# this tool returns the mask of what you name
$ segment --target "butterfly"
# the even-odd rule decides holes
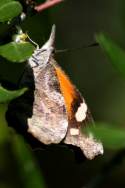
[[[57,144],[61,142],[79,147],[88,159],[92,159],[96,156],[103,153],[103,147],[102,143],[94,138],[92,134],[86,135],[84,132],[84,128],[88,123],[93,123],[93,119],[86,103],[84,99],[80,93],[75,86],[74,86],[69,78],[57,63],[54,58],[54,54],[55,50],[54,46],[55,38],[55,25],[53,25],[51,33],[49,39],[41,48],[37,47],[33,54],[31,58],[29,58],[29,63],[32,67],[34,75],[35,85],[34,97],[33,110],[33,114],[31,118],[28,118],[28,131],[36,138],[41,142],[48,145],[53,143]]]

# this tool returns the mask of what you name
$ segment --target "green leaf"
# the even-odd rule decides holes
[[[87,133],[91,133],[95,136],[94,137],[101,141],[105,148],[114,149],[121,149],[125,148],[125,129],[122,129],[111,126],[107,124],[96,123],[95,126],[89,126],[83,131],[87,131]]]
[[[7,4],[7,3],[15,1],[16,0],[0,0],[0,7]]]
[[[0,0],[0,22],[10,21],[11,19],[17,16],[22,12],[22,8],[21,4],[17,1],[5,0],[6,1]]]
[[[26,88],[25,88],[17,90],[12,91],[11,89],[11,91],[6,89],[1,86],[0,87],[0,103],[6,103],[12,100],[13,99],[14,99],[22,95],[23,93],[24,95],[24,92],[28,89]]]
[[[18,167],[18,171],[19,171],[22,182],[21,183],[23,188],[35,188],[33,187],[40,188],[44,188],[45,186],[42,177],[42,173],[41,175],[40,170],[37,165],[34,159],[30,150],[22,138],[16,135],[14,135],[13,138],[13,150],[15,154],[15,160],[17,161]]]
[[[119,71],[125,76],[125,51],[117,45],[116,45],[114,41],[113,41],[108,37],[107,36],[107,35],[102,34],[98,34],[96,37],[97,42],[98,42],[103,49],[107,56],[110,58],[111,62],[118,70]]]
[[[9,43],[5,45],[0,46],[0,55],[5,58],[9,60],[9,61],[16,62],[23,62],[27,60],[32,54],[35,48],[31,43],[27,42],[22,42],[18,43],[16,42],[13,42]]]
[[[15,0],[0,0],[0,6],[6,4],[6,3],[14,1]]]

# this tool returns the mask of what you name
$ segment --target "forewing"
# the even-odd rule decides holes
[[[67,108],[68,114],[68,130],[66,136],[64,140],[64,143],[74,145],[81,148],[81,149],[86,157],[90,159],[94,158],[95,156],[103,153],[103,148],[102,144],[95,139],[93,138],[92,134],[88,135],[84,134],[84,127],[88,125],[89,124],[94,124],[93,119],[90,112],[88,107],[84,99],[76,88],[71,82],[69,78],[67,76],[61,69],[60,67],[56,65],[56,70],[60,83],[60,87],[64,97]]]

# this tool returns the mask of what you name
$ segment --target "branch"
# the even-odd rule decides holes
[[[51,7],[55,6],[55,5],[60,3],[64,0],[49,0],[44,3],[41,4],[37,6],[36,5],[34,9],[38,12],[40,12]]]

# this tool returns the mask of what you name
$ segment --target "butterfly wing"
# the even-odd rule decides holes
[[[49,62],[43,69],[40,69],[40,67],[33,68],[34,74],[37,72],[35,79],[35,91],[34,96],[33,113],[32,118],[28,119],[28,124],[29,128],[28,131],[33,134],[33,136],[37,138],[40,141],[45,144],[58,143],[65,137],[67,131],[68,123],[68,118],[66,110],[64,98],[62,94],[61,93],[59,82],[57,78],[56,72],[54,67],[51,63],[51,58]]]
[[[79,92],[71,82],[67,76],[60,68],[55,62],[52,57],[52,53],[54,49],[53,47],[55,36],[55,26],[53,26],[51,34],[49,39],[41,49],[37,50],[35,54],[34,53],[37,64],[41,65],[35,70],[34,68],[35,82],[35,92],[34,97],[35,95],[33,110],[33,114],[32,118],[28,120],[29,127],[29,131],[40,141],[46,144],[54,143],[58,143],[62,141],[67,144],[71,144],[81,148],[81,149],[87,158],[92,159],[97,155],[103,153],[103,147],[101,143],[94,139],[92,135],[85,135],[82,129],[84,130],[84,126],[88,123],[94,122],[85,101]],[[40,66],[45,68],[40,70]]]
[[[60,67],[56,65],[55,67],[57,75],[58,75],[58,79],[60,83],[61,93],[62,91],[65,100],[68,116],[68,130],[65,139],[64,138],[64,143],[74,145],[81,148],[81,149],[86,157],[90,159],[93,159],[96,155],[103,154],[103,148],[102,144],[95,139],[93,138],[92,134],[88,135],[88,136],[84,134],[84,128],[87,124],[91,124],[93,123],[93,119],[91,115],[87,105],[84,99],[76,88],[71,82],[69,78],[67,76],[61,69]]]
[[[76,128],[78,129],[81,125],[84,126],[89,123],[93,123],[93,119],[90,113],[87,105],[84,99],[80,93],[72,83],[68,76],[65,73],[55,62],[53,63],[55,68],[56,72],[60,85],[60,89],[65,101],[67,111],[68,115],[68,119],[70,127],[70,128],[74,129]]]

